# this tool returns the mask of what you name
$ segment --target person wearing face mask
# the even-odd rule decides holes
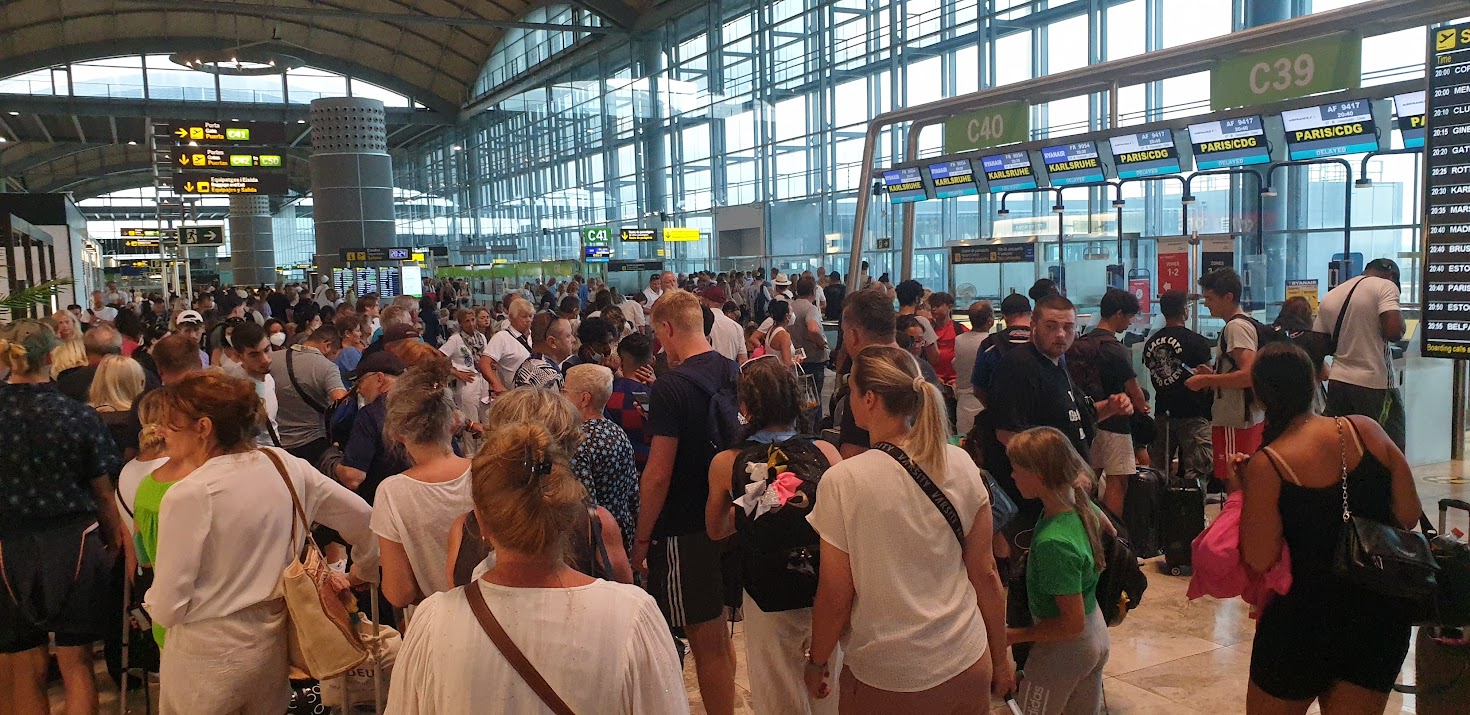
[[[272,351],[279,351],[284,349],[287,338],[284,324],[279,320],[272,318],[267,320],[264,327],[266,331],[269,344]]]
[[[247,321],[235,327],[229,335],[231,361],[224,369],[228,375],[250,379],[263,403],[266,417],[266,428],[256,435],[256,443],[262,446],[280,446],[277,425],[278,403],[275,380],[270,372],[272,357],[269,341],[263,328],[252,322]]]
[[[577,329],[577,340],[580,345],[575,355],[567,360],[565,364],[567,368],[581,364],[594,364],[616,369],[616,344],[620,334],[612,323],[601,317],[590,317],[582,321]]]

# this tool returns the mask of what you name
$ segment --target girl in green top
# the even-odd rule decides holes
[[[158,550],[158,528],[161,503],[168,489],[193,470],[176,461],[162,461],[138,481],[132,495],[123,494],[124,483],[131,487],[132,479],[119,479],[119,495],[124,497],[124,508],[128,508],[132,516],[134,544],[139,565],[151,569]],[[123,469],[125,473],[137,464],[167,459],[162,433],[157,399],[150,393],[143,396],[138,405],[139,420],[144,425],[139,437],[139,453],[136,459]],[[154,637],[161,650],[164,645],[166,630],[155,623],[151,626]]]
[[[1045,512],[1036,524],[1027,564],[1027,595],[1034,626],[1006,629],[1009,643],[1034,642],[1021,681],[1018,703],[1026,715],[1093,715],[1102,712],[1103,671],[1109,652],[1107,625],[1095,602],[1095,590],[1104,565],[1101,533],[1112,528],[1081,486],[1081,479],[1092,471],[1061,432],[1051,427],[1037,427],[1012,437],[1006,448],[1018,489],[1025,498],[1042,500]]]

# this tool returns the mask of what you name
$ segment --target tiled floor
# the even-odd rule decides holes
[[[1245,604],[1239,600],[1223,601],[1207,598],[1189,602],[1185,597],[1189,579],[1163,574],[1152,563],[1145,568],[1150,584],[1142,604],[1119,626],[1111,629],[1111,654],[1106,670],[1105,692],[1109,715],[1237,715],[1245,713],[1244,699],[1254,629]],[[1452,496],[1470,500],[1470,467],[1462,462],[1415,468],[1419,494],[1431,519],[1436,519],[1439,498]],[[744,663],[743,638],[737,624],[736,637],[739,666],[737,673],[737,713],[753,714]],[[691,659],[685,673],[693,714],[703,714]],[[1392,695],[1387,713],[1415,713],[1413,696]],[[1413,683],[1412,653],[1399,680]],[[1005,707],[996,703],[991,715],[1009,715]]]
[[[1244,698],[1254,626],[1242,601],[1186,600],[1187,578],[1167,576],[1151,565],[1145,569],[1151,583],[1143,602],[1121,626],[1111,629],[1111,653],[1104,686],[1110,715],[1243,715]],[[1414,469],[1425,511],[1435,518],[1439,498],[1451,496],[1470,500],[1470,467],[1463,463],[1447,463]],[[736,625],[738,714],[752,715],[748,675],[745,668],[743,633]],[[690,658],[684,673],[694,715],[704,715]],[[1393,695],[1388,713],[1414,714],[1413,696]],[[116,690],[102,692],[103,712],[116,712]],[[53,713],[62,713],[60,687],[52,689]],[[1412,656],[1400,678],[1400,682],[1413,682]],[[992,715],[1009,715],[1003,704],[995,703]],[[130,712],[144,713],[140,697]],[[105,674],[99,676],[99,688],[108,681]]]

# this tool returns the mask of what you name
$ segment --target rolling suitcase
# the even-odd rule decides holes
[[[1161,517],[1165,487],[1165,479],[1161,473],[1151,468],[1141,467],[1136,474],[1130,476],[1121,519],[1125,538],[1137,557],[1146,559],[1157,556],[1163,551],[1161,543]]]
[[[1205,528],[1205,493],[1200,480],[1193,474],[1186,474],[1168,481],[1163,491],[1160,526],[1162,549],[1164,556],[1163,569],[1174,576],[1186,576],[1192,573],[1192,542]]]
[[[1439,528],[1431,542],[1442,570],[1436,575],[1441,579],[1439,611],[1441,627],[1420,626],[1414,647],[1416,685],[1395,685],[1396,691],[1415,695],[1417,712],[1423,715],[1460,715],[1466,712],[1466,703],[1470,703],[1470,628],[1465,627],[1470,606],[1470,582],[1466,581],[1464,562],[1470,549],[1464,542],[1464,532],[1447,530],[1447,514],[1450,508],[1470,513],[1470,503],[1459,499],[1447,498],[1439,500]],[[1426,534],[1431,532],[1428,522],[1421,516]]]

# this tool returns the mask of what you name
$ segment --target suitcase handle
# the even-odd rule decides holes
[[[1455,498],[1443,498],[1439,500],[1439,532],[1446,533],[1447,515],[1448,510],[1452,508],[1464,511],[1470,514],[1470,502]]]

